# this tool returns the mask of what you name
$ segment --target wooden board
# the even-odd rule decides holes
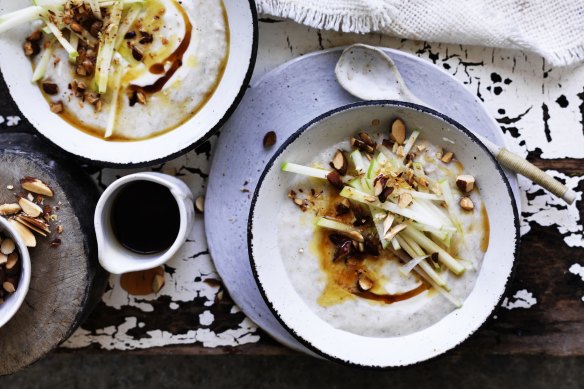
[[[43,152],[47,146],[38,142],[34,136],[23,134],[3,134],[0,140],[0,203],[14,202],[14,194],[25,194],[18,181],[25,176],[36,177],[50,184],[55,193],[54,199],[45,199],[45,204],[59,207],[57,223],[65,228],[62,235],[53,230],[47,239],[37,235],[37,247],[30,249],[32,272],[30,288],[25,301],[17,313],[0,331],[0,343],[3,356],[0,360],[0,375],[13,373],[41,358],[70,336],[84,319],[101,296],[107,279],[106,274],[99,266],[97,260],[97,249],[93,229],[93,213],[99,192],[90,177],[72,164],[65,165]],[[59,247],[50,247],[50,243],[57,237],[63,241]],[[8,185],[14,185],[14,190],[7,189]]]

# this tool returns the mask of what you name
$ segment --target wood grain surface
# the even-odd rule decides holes
[[[0,344],[4,357],[0,359],[0,375],[16,372],[41,358],[69,337],[85,319],[102,295],[107,277],[97,264],[96,247],[92,225],[93,216],[91,210],[97,200],[98,190],[87,174],[72,166],[68,168],[42,151],[46,147],[30,134],[3,134],[0,140],[0,203],[14,202],[14,194],[26,196],[27,192],[20,187],[19,180],[26,176],[38,178],[49,184],[55,193],[53,198],[45,198],[44,204],[51,206],[59,219],[52,224],[52,233],[46,238],[37,235],[37,246],[29,249],[32,267],[30,287],[24,303],[17,313],[0,331]],[[58,247],[51,247],[51,242],[58,238],[62,242]],[[57,224],[63,226],[64,230],[60,235],[56,231]],[[7,189],[9,185],[14,186],[12,190]]]

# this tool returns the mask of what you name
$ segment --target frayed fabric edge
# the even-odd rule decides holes
[[[328,14],[306,7],[300,4],[284,3],[277,0],[264,0],[258,2],[257,6],[259,14],[266,14],[278,17],[290,19],[302,24],[318,29],[358,33],[363,34],[375,32],[380,32],[385,29],[388,29],[391,24],[391,19],[388,12],[384,12],[376,15]]]

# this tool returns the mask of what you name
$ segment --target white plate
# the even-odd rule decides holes
[[[51,112],[49,106],[37,86],[31,83],[32,67],[28,58],[24,55],[22,46],[31,29],[27,24],[14,29],[0,36],[0,68],[12,96],[22,113],[41,135],[68,153],[91,163],[114,167],[122,167],[150,165],[168,160],[197,146],[218,129],[236,108],[246,89],[254,67],[257,50],[257,15],[254,0],[224,0],[230,28],[230,52],[224,75],[212,97],[196,115],[179,128],[154,138],[135,142],[109,142],[80,131]],[[0,15],[31,5],[31,1],[0,0]]]
[[[263,300],[255,282],[249,262],[246,232],[251,195],[241,191],[243,187],[253,193],[260,175],[269,160],[280,145],[292,134],[315,117],[340,106],[357,101],[340,87],[335,79],[334,68],[343,48],[336,48],[306,55],[284,64],[265,75],[249,88],[238,109],[223,128],[215,150],[209,178],[206,200],[205,227],[209,246],[216,268],[237,305],[259,326],[278,341],[292,348],[304,351],[308,351],[287,332],[273,315]],[[507,145],[498,125],[478,99],[459,82],[441,69],[422,59],[403,52],[384,48],[385,52],[393,59],[408,86],[419,98],[465,126],[482,135],[499,145]],[[276,131],[279,143],[268,151],[262,147],[262,137],[270,130]],[[515,174],[506,172],[516,199],[520,198]]]
[[[518,250],[519,234],[519,218],[512,191],[503,171],[486,148],[471,132],[452,120],[434,111],[409,103],[385,101],[357,103],[331,111],[307,124],[285,142],[270,161],[260,179],[252,200],[248,232],[248,242],[251,265],[261,293],[273,313],[295,338],[314,352],[332,360],[365,367],[382,368],[410,365],[433,358],[453,348],[469,337],[485,322],[502,298],[509,281]],[[380,119],[382,128],[389,128],[390,119],[401,117],[407,125],[420,130],[420,137],[436,145],[447,147],[465,167],[465,171],[474,176],[479,184],[491,227],[489,247],[485,254],[475,286],[460,308],[453,311],[429,327],[408,335],[382,338],[361,336],[334,327],[319,317],[305,302],[291,282],[283,261],[279,244],[278,209],[288,200],[290,173],[283,172],[280,167],[285,161],[307,165],[324,150],[352,136],[361,128],[367,128],[373,119]],[[433,299],[444,299],[439,294]],[[443,138],[449,139],[447,145]]]

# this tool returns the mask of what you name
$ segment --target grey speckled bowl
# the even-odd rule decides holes
[[[357,366],[383,368],[411,365],[433,358],[450,350],[472,335],[488,318],[500,301],[509,282],[518,253],[519,233],[518,212],[509,183],[502,170],[487,150],[472,133],[453,120],[437,112],[414,104],[392,101],[376,101],[349,105],[331,111],[315,119],[293,134],[280,148],[269,162],[261,177],[253,197],[248,226],[248,238],[251,266],[260,291],[273,314],[293,336],[309,349],[329,359]],[[445,145],[444,137],[454,142],[446,145],[465,166],[465,170],[475,176],[480,186],[491,224],[490,243],[474,288],[462,306],[428,328],[406,336],[386,338],[373,338],[356,335],[333,327],[321,319],[307,306],[291,284],[279,252],[277,231],[279,227],[274,213],[284,201],[288,201],[286,189],[289,176],[279,169],[283,162],[307,163],[322,150],[348,137],[361,127],[368,127],[373,119],[380,119],[383,126],[388,126],[391,119],[400,116],[409,125],[420,129],[421,137],[437,145]]]

